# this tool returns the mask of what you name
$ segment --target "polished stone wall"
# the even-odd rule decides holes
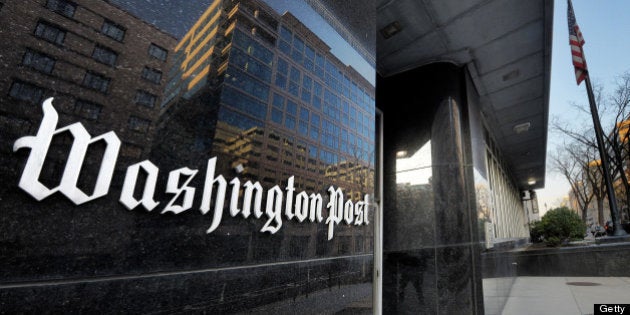
[[[387,78],[379,78],[378,85],[377,102],[383,112],[385,140],[384,151],[386,164],[384,168],[384,273],[383,312],[388,313],[393,312],[426,314],[483,313],[477,210],[474,189],[470,134],[464,72],[461,68],[448,64],[433,64]],[[413,151],[422,156],[422,150],[430,151],[430,158],[414,167],[405,168],[401,166],[405,161],[400,157]],[[405,179],[404,173],[420,169],[414,179]]]
[[[309,29],[281,7],[290,6],[296,14],[325,23],[305,2],[228,1],[199,1],[175,4],[168,1],[8,1],[0,4],[0,36],[11,39],[0,44],[0,66],[6,75],[0,82],[0,266],[0,313],[308,313],[371,312],[373,299],[374,207],[368,204],[374,194],[374,86],[366,78],[332,54],[319,36],[322,30]],[[198,83],[175,86],[186,90],[170,100],[164,93],[185,78]],[[109,78],[109,90],[95,91],[94,71]],[[96,184],[102,178],[111,178],[103,194],[87,201],[78,198],[104,188]],[[199,49],[175,49],[188,31]],[[101,139],[120,139],[120,149],[115,158],[103,155],[116,146]],[[109,65],[100,62],[105,48],[119,54]],[[148,86],[156,98],[152,104],[137,97]],[[125,33],[121,41],[107,35],[113,28]],[[159,74],[161,79],[147,82],[146,73]],[[290,71],[288,90],[281,71]],[[182,69],[200,69],[198,77]],[[281,40],[289,47],[283,51],[276,45]],[[112,165],[111,172],[102,171],[101,165]],[[153,113],[139,118],[137,111]]]

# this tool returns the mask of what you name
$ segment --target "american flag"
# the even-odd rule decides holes
[[[576,21],[571,0],[568,0],[568,17],[569,39],[571,49],[573,65],[574,65],[577,84],[579,85],[585,78],[587,74],[587,67],[583,50],[583,46],[585,42],[583,38],[582,34]]]

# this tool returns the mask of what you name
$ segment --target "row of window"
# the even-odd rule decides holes
[[[65,0],[47,0],[46,7],[52,11],[72,19],[75,13],[77,8],[77,4],[73,2]],[[112,21],[106,19],[103,24],[101,28],[101,32],[105,35],[116,40],[121,42],[123,41],[126,30],[125,28],[117,24]]]
[[[327,119],[322,119],[319,114],[310,111],[304,107],[299,107],[299,118],[298,115],[298,104],[290,99],[286,99],[281,95],[274,93],[272,102],[271,117],[272,122],[283,126],[288,129],[293,130],[297,129],[298,133],[315,141],[320,142],[332,149],[336,150],[340,150],[345,153],[353,156],[360,153],[361,157],[367,159],[367,152],[373,152],[373,137],[362,138],[345,128],[343,128]]]
[[[248,36],[242,33],[240,30],[236,29],[233,33],[232,42],[234,44],[250,55],[256,58],[268,66],[272,66],[274,56],[273,52],[266,48],[264,46]]]
[[[67,31],[55,25],[43,21],[39,21],[35,29],[35,35],[40,38],[57,45],[63,45],[64,41],[66,37]],[[115,65],[118,58],[118,53],[111,49],[102,45],[97,44],[94,49],[91,57],[98,62],[111,66]],[[156,58],[162,61],[166,61],[168,53],[167,50],[151,42],[148,52],[149,56]],[[108,29],[108,33],[114,33],[112,23],[111,25],[106,21],[103,27]],[[109,25],[106,28],[105,25]]]
[[[369,114],[366,114],[352,106],[345,100],[342,101],[335,93],[326,88],[324,89],[317,81],[313,81],[308,75],[304,74],[301,81],[301,89],[295,81],[289,82],[288,88],[279,82],[278,78],[284,79],[283,75],[278,71],[276,79],[276,85],[280,88],[287,90],[292,95],[299,99],[306,104],[310,104],[316,109],[322,109],[322,102],[320,96],[323,90],[325,91],[324,98],[323,114],[336,120],[341,120],[345,126],[349,125],[351,129],[368,139],[373,139],[373,128],[370,123],[372,121]],[[292,66],[289,76],[291,80],[299,81],[299,70]],[[272,120],[277,123],[280,121],[281,113],[272,111]],[[290,116],[286,123],[288,128],[294,123]],[[278,62],[279,67],[285,62],[279,57]],[[274,102],[277,102],[276,97],[274,94]],[[311,137],[316,136],[313,132]],[[301,90],[301,94],[297,93]]]
[[[361,98],[369,99],[366,93],[362,90],[358,88],[357,84],[353,82],[339,71],[334,64],[315,53],[314,55],[317,65],[325,65],[328,71],[325,76],[319,75],[321,79],[325,80],[329,88],[323,89],[319,82],[306,74],[314,71],[305,64],[306,72],[302,73],[294,66],[289,66],[288,62],[281,57],[278,57],[277,66],[277,74],[274,82],[276,86],[287,91],[304,102],[311,104],[318,109],[322,108],[322,91],[325,90],[323,109],[323,113],[328,116],[337,120],[344,119],[346,125],[350,123],[365,137],[370,138],[372,131],[368,122],[362,125],[363,117],[356,118],[347,116],[349,108],[356,112],[354,106],[349,106],[349,102],[344,99],[342,100],[334,91],[345,95],[347,99],[354,99],[352,103],[357,103],[357,94],[362,96]],[[305,60],[312,59],[313,55],[310,51],[310,47],[303,42],[297,35],[293,35],[288,29],[281,27],[281,37],[288,41],[293,43],[293,50],[304,51],[308,56]],[[369,110],[369,106],[365,106],[369,102],[363,102],[365,107]],[[329,71],[335,71],[335,76],[331,75]],[[351,95],[349,86],[352,87],[353,94]],[[301,61],[293,59],[298,63]],[[343,81],[343,85],[338,83]],[[344,110],[343,114],[340,110]]]
[[[55,25],[46,22],[40,21],[35,28],[35,36],[57,45],[63,45],[64,41],[66,37],[67,31]],[[99,62],[107,65],[114,66],[118,57],[118,53],[107,47],[100,45],[96,45],[92,54],[92,58]],[[120,26],[106,19],[101,30],[106,35],[120,41],[124,38],[125,30]],[[150,43],[148,52],[149,56],[156,58],[162,61],[166,61],[168,54],[167,50],[153,43]]]
[[[357,84],[350,79],[333,63],[317,53],[296,34],[294,34],[287,28],[283,26],[280,29],[281,40],[278,41],[278,48],[298,64],[302,65],[310,72],[314,73],[324,81],[332,89],[343,95],[367,111],[371,111],[375,102],[363,89],[359,88]]]
[[[14,81],[10,88],[9,95],[16,99],[33,103],[39,103],[44,93],[44,89],[38,86],[22,81]],[[97,120],[102,110],[103,106],[93,102],[81,99],[77,99],[74,106],[73,113],[80,117],[92,120]],[[131,130],[143,133],[147,131],[151,121],[133,115],[129,117],[128,126]]]
[[[23,58],[23,65],[28,66],[46,73],[51,73],[54,65],[54,60],[48,56],[28,49]],[[87,71],[83,80],[82,85],[88,88],[104,93],[108,91],[111,79],[94,72]],[[25,84],[17,84],[15,90],[11,88],[11,96],[21,100],[28,101],[32,103],[39,103],[42,97],[43,89],[28,87],[21,87]],[[136,90],[135,103],[149,107],[153,107],[157,100],[157,96],[142,90]]]

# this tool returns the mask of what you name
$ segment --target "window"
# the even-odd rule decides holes
[[[279,57],[278,60],[277,68],[278,72],[282,73],[286,75],[288,71],[288,65],[287,61]]]
[[[296,82],[300,82],[300,71],[295,67],[291,67],[290,76],[290,80]]]
[[[94,49],[92,56],[93,59],[99,62],[107,65],[114,66],[116,62],[118,55],[118,54],[110,49],[103,46],[97,45]]]
[[[309,119],[309,110],[303,107],[300,110],[300,119],[306,121],[310,120]]]
[[[298,97],[299,95],[299,86],[298,84],[294,82],[290,82],[289,84],[289,88],[288,90],[293,96]]]
[[[145,91],[139,90],[138,90],[135,97],[135,103],[141,105],[149,107],[153,107],[155,105],[157,98],[157,96]]]
[[[162,75],[162,72],[158,70],[146,67],[143,70],[142,74],[142,78],[156,84],[160,84],[161,79]]]
[[[302,84],[303,88],[304,88],[310,91],[311,89],[312,84],[313,80],[307,75],[305,73],[302,79]]]
[[[23,57],[22,64],[29,67],[41,72],[50,74],[53,70],[55,63],[55,59],[45,54],[34,51],[27,49],[27,50]]]
[[[128,127],[132,130],[138,132],[142,132],[142,133],[146,132],[150,124],[150,121],[136,116],[130,116],[129,120],[128,121]]]
[[[272,113],[271,119],[274,123],[281,124],[283,115],[281,111],[277,109],[274,108],[273,107],[271,115]]]
[[[105,20],[102,26],[101,31],[105,35],[118,41],[121,42],[123,41],[125,33],[125,28],[114,23],[114,22],[107,20]]]
[[[276,76],[275,85],[282,89],[284,89],[286,88],[287,78],[281,74],[277,73]]]
[[[168,53],[167,50],[159,46],[152,43],[149,48],[149,55],[163,61],[166,61]]]
[[[86,74],[83,81],[83,85],[86,87],[105,93],[107,92],[110,81],[110,79],[96,73],[90,72],[86,72]]]
[[[309,45],[305,45],[305,53],[306,57],[312,60],[315,58],[315,53],[313,49]]]
[[[289,99],[288,98],[287,103],[286,112],[293,115],[297,115],[297,104],[291,100]]]
[[[65,0],[48,0],[46,6],[49,9],[59,14],[63,15],[67,17],[73,17],[76,10],[77,5],[75,3]]]
[[[16,99],[29,102],[35,104],[40,103],[44,90],[41,88],[32,84],[20,81],[15,81],[12,85],[9,94],[12,97]]]
[[[304,47],[304,42],[296,35],[294,35],[293,44],[293,45],[300,53],[303,51]]]
[[[92,120],[96,120],[99,116],[103,106],[92,102],[80,99],[77,99],[75,103],[74,112],[78,116]]]
[[[284,97],[275,93],[274,92],[273,99],[273,103],[272,101],[273,106],[280,109],[281,111],[284,107]]]
[[[302,89],[301,100],[306,103],[310,103],[311,101],[311,93],[308,91],[304,89]]]
[[[65,31],[55,26],[42,22],[38,22],[35,31],[35,35],[45,40],[58,45],[62,45],[64,41],[66,33]]]
[[[282,40],[280,40],[279,43],[279,47],[280,51],[281,51],[287,55],[290,55],[291,51],[291,49],[290,45],[286,42]]]
[[[296,125],[296,122],[295,117],[288,115],[286,115],[285,118],[285,127],[289,129],[294,130]]]
[[[289,42],[291,42],[292,38],[292,33],[289,29],[284,26],[282,26],[280,30],[280,34],[282,38],[283,39]]]

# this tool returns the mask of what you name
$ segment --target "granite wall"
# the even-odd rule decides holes
[[[483,313],[483,296],[481,284],[480,251],[473,173],[464,70],[451,64],[433,64],[387,78],[378,78],[377,104],[383,112],[384,128],[384,197],[383,201],[384,225],[384,241],[383,312],[388,313],[444,314]],[[406,173],[414,173],[409,178]]]

